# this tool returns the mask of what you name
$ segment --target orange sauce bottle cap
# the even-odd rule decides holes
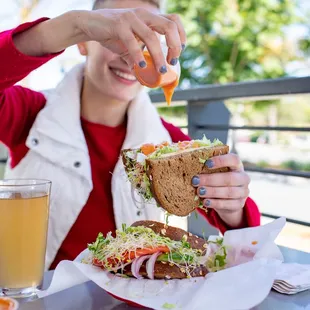
[[[155,67],[151,56],[149,52],[146,50],[143,52],[147,65],[145,68],[141,68],[137,65],[134,65],[134,72],[137,79],[141,84],[147,87],[152,88],[156,88],[158,87],[163,88],[167,103],[170,104],[174,91],[174,89],[178,86],[181,70],[180,64],[178,62],[175,66],[169,65],[166,61],[167,72],[164,74],[160,73]],[[167,56],[168,49],[165,44],[161,44],[165,57]]]

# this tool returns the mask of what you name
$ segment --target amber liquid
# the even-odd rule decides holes
[[[21,195],[15,195],[15,198],[0,198],[0,287],[14,289],[36,287],[40,285],[43,279],[46,244],[48,221],[48,213],[49,197],[46,195],[38,195],[34,198],[21,198]]]

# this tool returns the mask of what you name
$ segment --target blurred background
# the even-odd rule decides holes
[[[210,137],[223,137],[230,146],[232,151],[239,154],[251,176],[250,195],[258,204],[263,215],[262,220],[264,224],[279,216],[287,216],[288,222],[284,231],[278,238],[278,243],[290,247],[310,252],[310,57],[310,0],[167,0],[167,10],[182,15],[188,38],[187,47],[181,58],[182,74],[179,90],[171,107],[166,107],[161,93],[151,91],[153,101],[156,102],[160,114],[193,137],[198,138],[204,133]],[[20,23],[36,19],[43,16],[53,17],[72,9],[90,9],[93,1],[81,0],[0,0],[0,31],[14,27]],[[71,47],[58,57],[34,72],[19,84],[38,90],[55,87],[67,71],[76,64],[85,60],[79,55],[76,47]],[[0,144],[0,179],[2,176],[7,152]]]

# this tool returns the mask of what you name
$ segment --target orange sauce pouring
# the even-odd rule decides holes
[[[155,67],[151,56],[147,50],[143,52],[147,65],[144,69],[134,64],[134,69],[135,75],[138,80],[141,84],[150,88],[154,88],[161,87],[163,90],[167,104],[170,105],[175,89],[179,83],[179,77],[177,73],[167,64],[167,73],[163,74],[159,73]]]

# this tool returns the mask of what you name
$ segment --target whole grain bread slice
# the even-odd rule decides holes
[[[208,174],[228,171],[228,168],[210,169],[204,165],[204,162],[211,157],[219,155],[227,154],[229,150],[229,146],[223,145],[224,146],[209,147],[196,149],[186,152],[182,152],[154,159],[146,159],[147,168],[146,172],[150,180],[152,194],[154,198],[161,207],[171,214],[179,216],[187,216],[198,207],[199,207],[200,203],[196,196],[196,190],[192,185],[192,177],[199,174]]]
[[[135,227],[141,226],[146,227],[152,229],[155,233],[169,238],[172,240],[177,241],[181,241],[183,237],[189,244],[193,249],[201,250],[202,255],[204,255],[206,251],[207,246],[207,242],[204,239],[185,231],[185,230],[175,227],[166,225],[166,224],[155,221],[147,220],[143,220],[141,221],[137,221],[135,222],[130,226]]]
[[[186,271],[186,267],[183,268],[171,263],[167,262],[162,262],[156,261],[154,267],[154,279],[181,279],[189,277]],[[195,267],[187,267],[189,273],[191,277],[200,277],[205,276],[208,272],[207,268],[203,265]],[[145,261],[139,270],[139,274],[147,279],[146,263]],[[127,265],[124,269],[123,273],[129,276],[133,276],[131,270],[131,265]]]

